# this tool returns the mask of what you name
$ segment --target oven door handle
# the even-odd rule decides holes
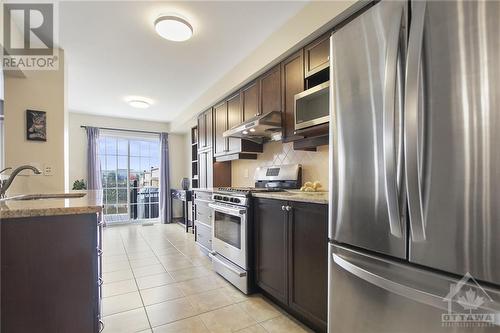
[[[225,207],[223,207],[219,205],[213,204],[209,204],[208,206],[213,209],[220,212],[225,213],[232,215],[240,216],[246,213],[246,209],[236,209]]]

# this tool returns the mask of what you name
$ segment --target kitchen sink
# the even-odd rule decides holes
[[[61,193],[57,194],[29,194],[19,195],[2,199],[1,201],[14,200],[31,200],[52,199],[60,199],[79,198],[83,197],[87,194],[85,193]]]

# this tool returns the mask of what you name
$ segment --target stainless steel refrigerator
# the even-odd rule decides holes
[[[456,1],[382,1],[377,3],[331,35],[330,166],[329,333],[398,332],[500,332],[500,22],[500,2]]]

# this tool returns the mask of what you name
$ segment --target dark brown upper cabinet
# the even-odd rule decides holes
[[[295,95],[304,91],[307,87],[311,87],[329,80],[329,37],[329,33],[322,36],[310,44],[293,54],[282,62],[253,81],[236,93],[227,97],[224,101],[213,107],[213,111],[203,114],[198,118],[199,140],[199,151],[212,147],[214,159],[219,162],[245,158],[256,158],[255,153],[262,152],[262,145],[251,141],[233,138],[224,138],[223,133],[227,130],[257,116],[274,111],[282,111],[283,133],[282,138],[283,142],[294,142],[294,149],[309,150],[315,150],[318,145],[323,145],[328,143],[327,125],[313,130],[314,132],[295,131],[294,99]]]
[[[261,75],[260,82],[260,105],[259,114],[265,114],[274,111],[282,111],[281,84],[281,68],[279,64],[273,68],[262,76]]]
[[[262,145],[250,141],[237,138],[224,138],[223,133],[230,128],[241,123],[242,121],[242,117],[241,96],[239,92],[238,93],[229,97],[228,99],[214,107],[214,156],[217,162],[229,161],[236,159],[256,159],[257,155],[254,153],[259,153],[263,151]]]
[[[241,95],[238,91],[238,93],[228,98],[227,103],[227,113],[228,125],[227,129],[229,129],[236,125],[240,124],[243,120],[242,111],[241,99]],[[241,139],[233,138],[227,138],[227,151],[231,153],[236,152],[241,152]]]
[[[213,110],[211,109],[206,112],[206,125],[207,123],[206,132],[206,144],[207,148],[211,148],[213,145]]]
[[[304,63],[303,50],[300,50],[282,62],[281,67],[282,83],[283,123],[283,142],[290,142],[302,138],[302,136],[296,136],[294,133],[294,121],[295,117],[294,112],[294,96],[299,93],[304,91]]]
[[[224,101],[214,107],[214,156],[223,155],[228,150],[227,141],[223,136],[223,132],[227,130],[227,102]]]
[[[304,48],[305,58],[305,77],[308,77],[317,73],[330,66],[329,65],[330,46],[329,41],[330,33],[328,33],[319,38]]]
[[[256,116],[274,111],[282,111],[281,88],[281,67],[278,65],[267,72],[249,85],[242,89],[241,93],[243,121],[246,121]]]
[[[212,109],[209,109],[198,116],[198,150],[209,149],[212,145]]]
[[[259,105],[259,101],[260,81],[256,80],[241,90],[241,95],[242,107],[243,121],[246,121],[260,114]]]
[[[198,116],[197,120],[198,132],[199,133],[198,138],[198,147],[201,149],[206,147],[206,118],[204,113],[202,113]]]

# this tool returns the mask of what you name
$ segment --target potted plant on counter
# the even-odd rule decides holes
[[[73,184],[72,190],[86,190],[86,184],[84,179],[79,179],[81,180],[75,180]]]

